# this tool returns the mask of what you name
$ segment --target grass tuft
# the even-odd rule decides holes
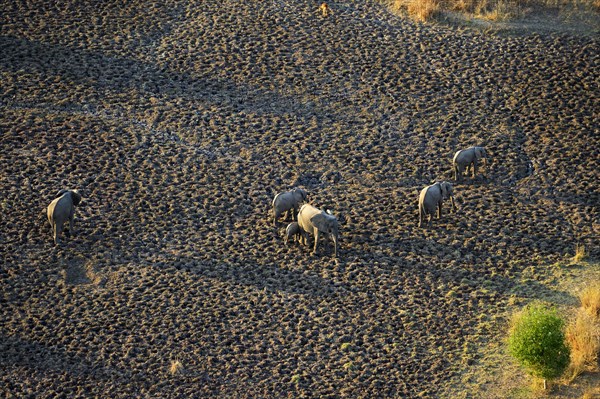
[[[172,360],[169,369],[169,371],[171,375],[175,375],[179,374],[183,372],[183,367],[182,363],[178,360]]]
[[[577,263],[586,260],[588,257],[584,246],[582,245],[577,244],[576,247],[575,254],[573,258],[573,261]]]

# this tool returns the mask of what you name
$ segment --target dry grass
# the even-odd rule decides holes
[[[575,256],[573,257],[573,261],[576,262],[580,262],[586,260],[588,257],[584,246],[577,244],[576,247]]]
[[[598,356],[600,349],[600,326],[597,320],[592,317],[582,308],[580,308],[574,321],[567,327],[566,334],[566,338],[571,350],[571,362],[566,374],[569,381],[571,381],[580,374],[585,371],[596,371],[598,367]]]
[[[600,396],[600,387],[596,388],[592,388],[585,391],[581,399],[598,399]]]
[[[581,304],[582,308],[591,316],[597,321],[600,319],[600,283],[597,283],[589,285],[578,294]]]
[[[169,373],[172,375],[176,375],[183,372],[183,367],[182,363],[178,360],[172,360],[169,369]]]
[[[491,21],[506,21],[523,15],[526,9],[530,10],[543,8],[562,9],[586,7],[593,12],[600,12],[600,0],[391,0],[391,6],[395,11],[404,10],[408,15],[417,20],[424,21],[431,19],[437,14],[445,12],[456,12],[464,15],[483,19]]]
[[[406,7],[409,15],[414,16],[417,20],[424,21],[429,19],[437,13],[440,9],[440,4],[438,0],[406,0]]]

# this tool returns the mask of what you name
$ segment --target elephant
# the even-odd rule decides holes
[[[58,244],[60,236],[63,230],[64,223],[69,219],[69,231],[70,235],[74,235],[74,230],[73,226],[75,206],[79,205],[82,199],[81,194],[76,190],[63,190],[65,189],[59,191],[55,199],[51,202],[47,208],[47,214],[48,220],[53,230],[54,244]]]
[[[291,222],[286,228],[285,236],[284,237],[284,241],[285,245],[287,245],[290,238],[291,238],[295,241],[300,241],[303,234],[303,232],[298,223],[299,222]]]
[[[323,211],[310,204],[304,204],[299,211],[297,218],[299,226],[303,232],[301,239],[305,246],[307,243],[306,233],[310,234],[314,236],[314,245],[313,254],[317,254],[317,249],[319,234],[322,233],[330,235],[334,243],[334,257],[337,257],[338,251],[339,229],[339,223],[337,218],[329,211]]]
[[[288,192],[284,192],[277,194],[274,198],[272,203],[273,207],[273,211],[274,217],[273,222],[276,227],[277,223],[277,219],[285,213],[288,212],[292,212],[292,221],[297,213],[301,203],[307,200],[308,196],[306,191],[299,188],[295,188]]]
[[[454,199],[452,185],[451,183],[443,181],[444,182],[437,182],[432,185],[426,187],[421,190],[419,198],[419,227],[421,227],[427,216],[429,216],[428,225],[430,225],[437,208],[437,215],[439,220],[442,215],[442,202],[450,197],[453,210],[457,210]]]
[[[466,168],[467,175],[472,164],[472,176],[474,179],[477,172],[477,167],[480,161],[483,159],[483,164],[487,165],[487,154],[484,147],[474,146],[466,149],[457,151],[453,158],[454,179],[460,182]]]

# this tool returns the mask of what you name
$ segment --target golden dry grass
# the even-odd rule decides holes
[[[172,375],[176,375],[182,372],[183,371],[183,367],[182,363],[178,360],[172,360],[169,369],[169,373]]]
[[[471,16],[491,21],[504,21],[518,17],[523,15],[525,9],[537,9],[544,8],[565,9],[575,7],[587,7],[591,12],[596,12],[600,11],[600,0],[392,0],[392,8],[395,10],[403,10],[414,19],[420,21],[425,21],[430,19],[439,13],[449,11]]]
[[[597,320],[600,318],[600,283],[597,283],[589,285],[578,294],[581,304],[582,308],[591,316]]]
[[[430,19],[440,8],[440,4],[438,0],[406,0],[406,7],[409,14],[414,17],[418,20],[423,21]]]
[[[598,365],[598,356],[600,349],[600,324],[581,307],[577,313],[575,320],[566,328],[566,338],[571,350],[571,362],[566,374],[568,380],[572,381],[576,377],[585,371],[593,371],[597,369]]]

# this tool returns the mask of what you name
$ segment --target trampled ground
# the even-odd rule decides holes
[[[500,35],[437,25],[421,25],[391,14],[381,4],[362,0],[331,4],[335,16],[322,19],[314,1],[185,1],[73,2],[4,2],[0,16],[0,177],[2,221],[0,232],[0,389],[9,396],[50,397],[57,393],[82,397],[443,397],[460,385],[460,374],[479,360],[477,347],[497,338],[507,309],[517,297],[571,295],[544,282],[565,277],[544,266],[572,254],[578,242],[598,258],[600,135],[599,115],[600,51],[598,37],[555,33]],[[274,194],[295,186],[306,188],[314,205],[330,209],[342,219],[340,257],[334,261],[330,241],[322,242],[318,256],[298,245],[283,246],[284,222],[273,228],[269,209]],[[445,215],[428,229],[417,228],[417,191],[436,180],[452,180],[451,159],[456,149],[484,144],[492,158],[484,176],[454,184],[459,212]],[[58,190],[65,187],[80,189],[85,199],[76,212],[76,235],[55,248],[44,211]],[[168,370],[175,359],[184,369],[173,376]]]

